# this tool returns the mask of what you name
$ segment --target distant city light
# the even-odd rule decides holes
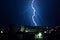
[[[25,32],[28,32],[28,30],[25,30]]]
[[[49,28],[47,27],[46,27],[47,29]]]
[[[44,31],[44,33],[47,33],[47,31]]]
[[[53,29],[52,29],[48,32],[50,33],[55,30]]]
[[[25,28],[23,27],[25,26],[21,26],[21,32],[23,32]]]
[[[3,33],[3,31],[0,32]]]

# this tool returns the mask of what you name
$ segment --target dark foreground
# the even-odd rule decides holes
[[[23,26],[18,28],[15,26],[12,25],[7,28],[4,28],[0,27],[0,40],[60,40],[60,26],[52,27],[30,27],[26,26],[28,27],[23,27]],[[42,33],[42,37],[41,34],[37,35],[39,36],[34,36],[39,33],[40,31]],[[40,36],[41,36],[41,37],[40,38]]]

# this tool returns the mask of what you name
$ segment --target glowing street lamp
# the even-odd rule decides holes
[[[38,36],[40,38],[42,38],[42,33],[39,33]]]
[[[39,33],[35,35],[35,38],[38,39],[42,39],[43,37],[42,33]]]
[[[3,31],[0,32],[3,33]]]

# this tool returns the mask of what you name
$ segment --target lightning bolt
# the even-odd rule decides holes
[[[36,10],[35,9],[33,5],[34,1],[35,0],[32,0],[31,6],[33,10],[32,20],[35,26],[37,26],[37,24],[34,19]]]

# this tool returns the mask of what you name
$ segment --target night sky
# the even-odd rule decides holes
[[[0,0],[0,25],[8,25],[12,24],[21,25],[25,25],[34,26],[33,22],[31,16],[32,18],[33,12],[33,11],[31,7],[31,4],[32,0]],[[35,0],[34,5],[36,11],[36,15],[35,18],[34,18],[38,26],[44,26],[55,25],[59,25],[60,23],[60,1],[58,0]]]

